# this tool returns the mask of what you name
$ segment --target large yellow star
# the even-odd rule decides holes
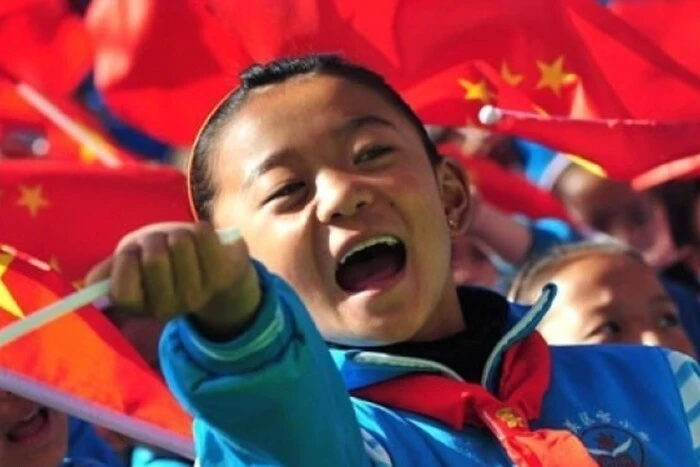
[[[486,103],[490,102],[491,94],[484,79],[477,82],[473,82],[465,79],[460,79],[459,84],[464,88],[466,92],[464,98],[467,100],[477,100]]]
[[[28,210],[31,217],[36,217],[40,209],[49,206],[49,201],[43,197],[42,191],[42,187],[39,185],[33,187],[22,185],[19,186],[20,193],[20,197],[16,204],[21,206],[25,206]]]
[[[3,282],[2,278],[11,263],[13,259],[12,255],[6,253],[0,252],[0,309],[4,310],[16,317],[20,319],[24,317],[24,314],[12,295]]]
[[[551,63],[544,62],[538,60],[537,65],[540,70],[540,79],[536,85],[536,89],[550,88],[556,96],[559,96],[563,84],[568,83],[575,79],[575,75],[564,70],[564,55],[561,55]]]
[[[515,87],[519,85],[524,79],[524,75],[520,74],[513,73],[508,66],[507,62],[503,61],[500,72],[502,78],[509,84]]]

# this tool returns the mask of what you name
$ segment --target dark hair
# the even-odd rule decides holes
[[[700,194],[700,180],[674,180],[650,189],[650,193],[662,202],[666,213],[673,241],[676,247],[691,246],[695,247],[700,246],[700,233],[696,231],[694,220],[695,214],[694,214],[696,203]]]
[[[434,166],[441,159],[417,115],[392,87],[379,75],[366,68],[350,63],[335,55],[309,55],[298,58],[285,58],[263,65],[254,65],[241,74],[239,87],[226,97],[212,113],[204,124],[195,143],[188,168],[188,186],[191,204],[198,218],[204,220],[211,220],[211,203],[215,195],[215,189],[211,180],[209,157],[218,140],[221,130],[246,101],[251,91],[264,86],[282,83],[294,77],[312,74],[336,76],[361,85],[371,89],[379,94],[404,115],[415,128],[419,135],[430,160]]]
[[[508,294],[509,301],[518,302],[524,300],[526,296],[536,288],[538,293],[541,287],[546,285],[542,282],[548,282],[548,278],[555,274],[561,269],[574,261],[586,256],[593,255],[626,256],[642,264],[647,265],[641,254],[635,250],[611,239],[606,238],[605,240],[584,241],[560,246],[552,248],[545,254],[525,264],[512,281]]]

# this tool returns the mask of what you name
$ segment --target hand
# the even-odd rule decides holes
[[[135,314],[152,316],[162,320],[168,320],[186,313],[191,315],[199,331],[207,338],[220,341],[230,339],[245,329],[253,320],[261,299],[261,290],[257,273],[250,258],[245,242],[240,239],[229,245],[222,244],[215,230],[207,223],[190,224],[186,223],[161,223],[142,228],[125,236],[117,248],[115,254],[92,269],[86,280],[88,284],[110,278],[110,297],[114,306]]]

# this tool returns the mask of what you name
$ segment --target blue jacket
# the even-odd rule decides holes
[[[161,365],[169,386],[183,406],[195,416],[195,446],[202,466],[376,466],[502,466],[511,465],[496,439],[485,430],[470,427],[457,431],[429,418],[392,409],[349,397],[348,391],[408,373],[431,372],[457,377],[452,371],[434,362],[356,350],[329,352],[299,299],[284,282],[260,268],[264,297],[258,317],[250,328],[229,343],[211,343],[199,336],[186,318],[174,320],[167,327],[161,339]],[[552,376],[539,419],[533,427],[566,428],[577,434],[592,454],[607,457],[626,456],[641,465],[687,466],[700,464],[700,370],[688,356],[658,348],[630,346],[590,346],[551,348]],[[554,290],[550,286],[532,309],[513,306],[509,329],[494,350],[483,373],[483,383],[490,391],[498,379],[500,358],[510,346],[532,332],[552,301]]]

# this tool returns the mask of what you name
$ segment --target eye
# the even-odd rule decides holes
[[[357,164],[373,160],[378,158],[394,150],[394,148],[390,146],[382,145],[377,145],[361,150],[355,159],[353,163]]]
[[[676,327],[680,325],[680,321],[678,316],[672,313],[664,313],[660,318],[659,322],[659,326],[663,328],[669,328]]]
[[[621,325],[616,322],[612,321],[608,321],[603,324],[594,330],[591,334],[592,335],[618,336],[622,331]]]
[[[284,185],[275,190],[272,194],[265,198],[262,204],[266,204],[276,199],[285,197],[290,196],[302,189],[305,185],[304,182],[292,182]]]

